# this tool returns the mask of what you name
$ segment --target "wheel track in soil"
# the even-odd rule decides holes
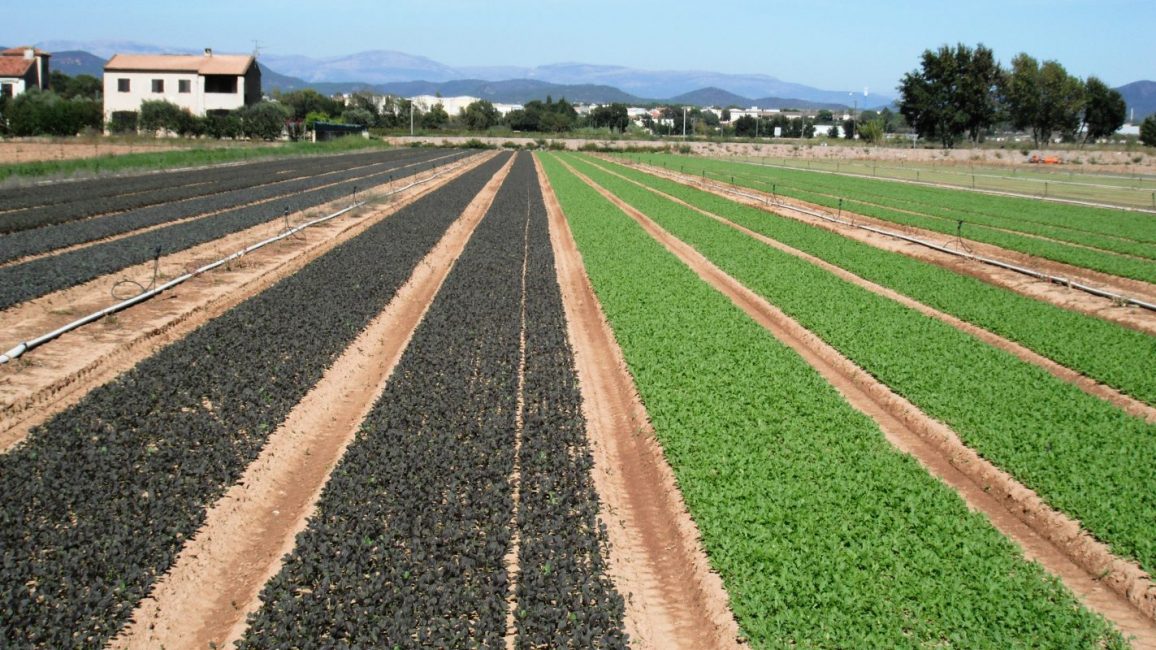
[[[716,267],[712,262],[641,213],[563,161],[569,170],[619,208],[664,247],[778,339],[796,351],[856,408],[876,421],[890,443],[915,458],[927,471],[953,489],[972,509],[983,514],[996,529],[1020,546],[1028,560],[1036,561],[1065,584],[1085,606],[1112,622],[1139,647],[1156,647],[1156,584],[1137,564],[1113,555],[1106,545],[1093,539],[1075,520],[1049,507],[1032,491],[967,447],[953,430],[926,415],[771,304]]]
[[[904,295],[897,291],[875,283],[822,259],[750,229],[722,216],[692,205],[678,198],[624,176],[611,169],[595,164],[603,171],[736,230],[764,244],[821,268],[844,280],[950,325],[990,345],[1011,353],[1023,361],[1038,366],[1054,376],[1079,388],[1084,392],[1113,404],[1131,415],[1156,423],[1156,407],[1134,398],[1050,359],[1014,341]]]
[[[259,609],[261,588],[280,570],[282,559],[293,550],[297,534],[305,529],[329,476],[385,386],[413,334],[513,165],[512,156],[471,202],[388,305],[351,344],[270,437],[263,450],[234,486],[208,510],[205,523],[183,548],[173,566],[133,612],[133,623],[107,646],[115,649],[232,647],[247,630],[247,616]]]
[[[1003,269],[963,259],[920,246],[796,212],[793,207],[826,213],[825,207],[745,188],[744,192],[761,198],[755,199],[735,194],[713,183],[703,183],[700,178],[648,165],[631,165],[635,169],[705,191],[728,200],[761,210],[777,217],[799,221],[881,249],[902,254],[1015,292],[1066,309],[1089,315],[1156,336],[1156,313],[1137,308],[1120,307],[1110,300]],[[1090,285],[1156,302],[1156,285],[1052,261],[969,240],[963,240],[965,245],[978,254],[1083,282]],[[854,214],[854,222],[871,225],[938,242],[947,237],[942,234]]]
[[[385,207],[356,218],[327,223],[305,231],[305,241],[290,239],[239,258],[231,270],[221,269],[184,284],[167,293],[116,315],[116,327],[108,326],[108,319],[80,328],[0,368],[0,453],[5,453],[26,437],[32,428],[81,400],[89,391],[114,379],[163,347],[177,341],[206,322],[297,271],[316,258],[492,158],[490,154],[465,159],[458,168],[432,182],[407,189]],[[152,271],[149,262],[25,303],[3,312],[10,325],[11,343],[36,336],[107,305],[106,289],[120,274],[141,276]],[[269,224],[263,224],[162,259],[162,271],[169,278],[270,236]]]
[[[626,602],[626,628],[635,648],[740,648],[738,629],[721,578],[711,570],[696,527],[690,516],[646,414],[624,360],[587,277],[578,250],[562,210],[537,157],[535,163],[550,222],[550,233],[583,403],[594,464],[594,480],[601,504],[600,517],[607,527],[610,549],[609,572]]]

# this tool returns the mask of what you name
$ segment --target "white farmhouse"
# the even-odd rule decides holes
[[[45,89],[49,87],[49,53],[30,47],[18,47],[0,51],[0,95],[11,97],[18,95],[31,88]]]
[[[104,108],[106,120],[111,120],[113,112],[126,111],[139,111],[142,102],[148,100],[165,100],[189,110],[193,115],[202,116],[214,111],[234,110],[261,100],[261,72],[254,56],[242,55],[214,55],[211,49],[206,49],[203,55],[153,55],[115,54],[104,66]]]

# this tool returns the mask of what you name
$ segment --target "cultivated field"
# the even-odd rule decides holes
[[[26,350],[14,347],[0,377],[0,646],[37,648],[494,647],[541,648],[1156,647],[1156,491],[1156,310],[1156,224],[1151,214],[996,195],[807,169],[764,158],[741,160],[662,154],[608,155],[398,148],[0,189],[0,352],[237,251],[247,252],[155,296]]]

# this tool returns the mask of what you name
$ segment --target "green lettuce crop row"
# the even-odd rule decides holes
[[[727,163],[705,159],[681,159],[670,156],[640,154],[639,160],[676,169],[689,164],[688,172],[699,173],[705,170],[706,177],[729,182],[733,176],[736,185],[753,188],[762,191],[774,190],[778,194],[806,201],[834,210],[843,209],[894,223],[920,228],[953,236],[957,234],[957,218],[946,219],[922,214],[908,208],[884,207],[855,199],[864,195],[856,183],[883,183],[887,182],[837,178],[839,185],[818,187],[812,179],[780,175],[786,170],[761,168],[739,163]],[[962,234],[969,239],[1075,266],[1119,276],[1156,283],[1156,266],[1151,260],[1017,233],[977,226],[972,217],[959,216],[964,222]],[[902,185],[894,192],[914,192],[930,189]],[[1013,221],[1009,221],[1000,227],[1023,230]],[[1007,212],[1013,214],[1023,207],[1013,204],[1006,207]],[[823,175],[805,172],[788,172],[813,177]],[[895,205],[897,198],[887,198],[888,205]],[[957,190],[937,190],[943,192],[967,193]]]
[[[782,310],[929,415],[950,425],[968,445],[1035,491],[1053,507],[1074,517],[1118,554],[1137,560],[1148,572],[1156,569],[1156,538],[1151,534],[1156,518],[1156,492],[1151,488],[1156,462],[1156,428],[1006,352],[990,346],[953,327],[844,280],[808,262],[782,252],[674,202],[590,166],[582,166],[592,178],[693,247],[726,272]]]
[[[1149,404],[1156,405],[1156,374],[1150,366],[1156,355],[1156,338],[1094,317],[1063,309],[898,253],[886,251],[798,221],[753,208],[702,190],[616,164],[613,171],[812,255],[876,283],[1021,344],[1046,357]]]
[[[1085,610],[1036,564],[1024,561],[1018,549],[910,458],[892,449],[874,423],[851,407],[812,368],[674,258],[615,207],[564,169],[555,156],[543,155],[543,162],[572,228],[597,295],[610,322],[691,513],[697,523],[713,568],[721,574],[742,631],[754,647],[1124,647],[1124,641],[1103,621]]]

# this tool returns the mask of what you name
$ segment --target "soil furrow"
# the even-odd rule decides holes
[[[457,170],[388,198],[388,204],[370,204],[359,213],[303,231],[301,239],[288,239],[245,256],[231,265],[191,281],[157,298],[72,332],[0,368],[0,453],[6,452],[26,437],[32,428],[79,401],[89,390],[108,382],[160,348],[178,340],[201,325],[294,272],[331,249],[488,160],[490,155],[467,159]],[[120,277],[144,277],[152,273],[150,262],[5,310],[6,332],[5,346],[45,333],[110,304],[107,289]],[[281,225],[267,223],[162,259],[161,278],[171,278],[281,231]],[[316,209],[318,215],[344,206],[343,201]]]
[[[1078,522],[1047,506],[1038,495],[967,447],[949,427],[930,418],[757,294],[752,292],[685,243],[572,167],[567,168],[634,219],[645,231],[782,342],[796,351],[841,393],[849,403],[876,421],[894,447],[916,458],[928,471],[954,489],[973,509],[984,514],[996,528],[1023,548],[1026,558],[1037,561],[1059,579],[1091,609],[1111,621],[1142,647],[1156,646],[1156,585],[1136,564],[1114,556],[1109,549],[1082,530]]]
[[[720,577],[711,570],[696,527],[683,502],[673,474],[656,439],[622,356],[583,268],[580,253],[539,161],[535,162],[551,225],[550,231],[583,400],[583,409],[595,462],[594,477],[610,542],[609,570],[626,602],[626,627],[633,644],[645,648],[737,648],[739,633]]]
[[[836,224],[795,211],[792,206],[815,211],[826,211],[822,207],[745,188],[744,193],[761,197],[754,199],[734,193],[714,183],[704,183],[700,178],[647,165],[635,166],[651,174],[679,182],[776,215],[810,224],[875,247],[894,252],[937,265],[1057,306],[1093,316],[1151,334],[1156,334],[1156,313],[1137,308],[1121,307],[1110,300],[999,268],[963,259],[917,245],[848,226]],[[991,245],[965,240],[964,244],[977,253],[989,257],[1082,281],[1109,290],[1147,300],[1156,300],[1156,286],[1140,281],[1123,278],[1009,251]],[[931,241],[944,241],[945,235],[854,214],[854,221],[925,238]]]
[[[512,167],[512,158],[486,185],[432,251],[417,266],[414,273],[390,303],[351,344],[274,433],[258,458],[249,466],[241,479],[209,511],[204,525],[183,549],[173,567],[132,614],[135,623],[109,645],[115,648],[186,648],[227,647],[242,637],[247,627],[246,616],[261,606],[258,596],[265,583],[280,570],[282,558],[292,550],[297,533],[304,529],[331,472],[382,390],[421,320]]]
[[[1058,363],[1018,343],[908,297],[898,292],[863,278],[824,260],[745,227],[726,218],[695,206],[659,190],[633,180],[605,167],[599,167],[604,171],[664,198],[737,230],[769,246],[815,265],[843,279],[959,329],[988,344],[1006,351],[1026,362],[1039,366],[1054,376],[1076,386],[1085,392],[1116,405],[1126,412],[1156,423],[1156,408]]]

